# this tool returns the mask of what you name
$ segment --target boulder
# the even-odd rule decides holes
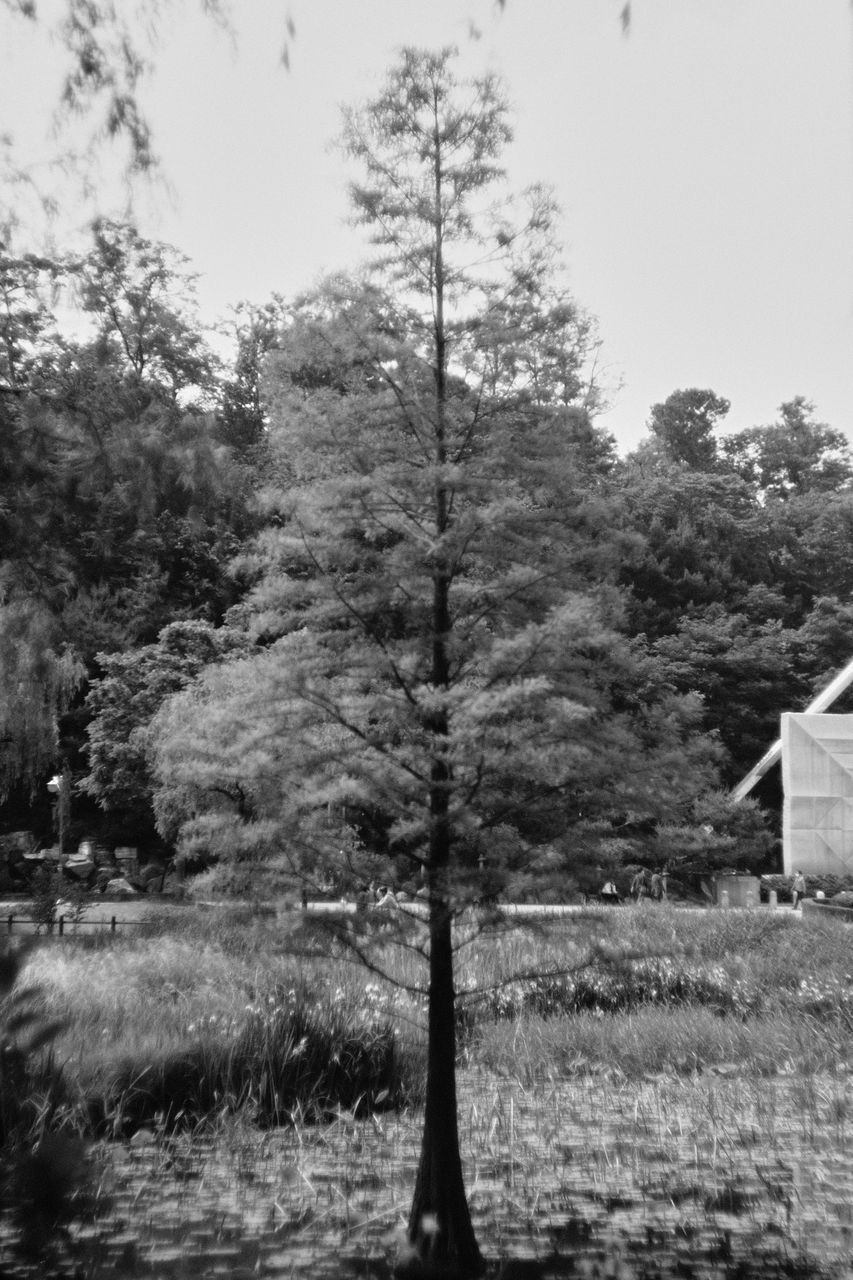
[[[108,881],[104,891],[108,894],[123,896],[132,897],[137,895],[137,890],[132,886],[128,880],[123,877],[117,877]]]

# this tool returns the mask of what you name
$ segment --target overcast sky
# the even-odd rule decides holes
[[[504,76],[515,116],[515,139],[508,157],[509,183],[517,189],[537,180],[553,185],[562,208],[566,262],[574,294],[599,320],[612,407],[600,420],[626,449],[641,439],[650,405],[680,387],[707,386],[733,402],[726,430],[770,422],[781,402],[800,394],[815,402],[819,418],[853,435],[853,14],[850,0],[634,0],[630,35],[620,32],[621,0],[508,0],[503,10],[492,0],[254,0],[234,0],[236,46],[188,4],[168,29],[146,97],[170,192],[160,185],[136,197],[136,212],[142,233],[175,244],[193,260],[204,315],[212,320],[241,298],[262,302],[274,291],[290,296],[310,285],[323,271],[355,264],[363,252],[360,236],[348,226],[344,169],[329,143],[339,130],[339,106],[369,97],[400,44],[461,45],[466,71],[496,70]],[[0,131],[15,135],[19,155],[36,158],[58,144],[47,136],[59,58],[39,30],[0,16]],[[57,232],[60,240],[82,226],[93,210],[77,199],[65,203]],[[124,194],[104,175],[97,194],[103,211],[117,212]],[[279,64],[288,11],[295,25],[288,72]]]

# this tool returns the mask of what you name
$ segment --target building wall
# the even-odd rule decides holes
[[[853,875],[853,715],[787,713],[782,716],[782,770],[784,794],[783,817],[783,852],[784,870],[788,875],[797,869],[807,874]]]

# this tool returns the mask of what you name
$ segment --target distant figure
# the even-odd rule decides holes
[[[805,879],[801,871],[796,870],[793,877],[792,886],[792,909],[796,909],[805,895],[806,889],[806,884]]]
[[[630,888],[631,896],[638,902],[645,896],[648,890],[647,875],[645,868],[641,868],[633,877]]]
[[[380,886],[377,892],[377,899],[376,904],[377,908],[389,907],[390,908],[396,908],[398,904],[395,894],[386,886]]]
[[[669,874],[666,868],[661,872],[661,900],[667,900],[668,896],[668,878]]]
[[[663,894],[663,882],[660,873],[656,871],[651,875],[650,890],[651,898],[657,902],[661,901]]]
[[[614,882],[610,880],[605,883],[600,892],[599,896],[601,901],[609,905],[614,905],[620,902],[619,894]]]

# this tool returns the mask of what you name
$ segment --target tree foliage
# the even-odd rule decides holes
[[[717,457],[717,444],[712,435],[720,419],[724,418],[730,407],[730,402],[711,391],[692,388],[674,392],[663,402],[652,406],[648,427],[668,461],[684,464],[697,471],[710,471],[715,468]]]
[[[0,732],[0,800],[4,800],[12,787],[20,783],[32,792],[41,776],[56,765],[59,757],[59,718],[68,707],[83,678],[83,669],[72,649],[57,644],[54,623],[48,612],[33,602],[15,601],[0,607]]]
[[[119,810],[143,831],[152,824],[152,784],[148,762],[151,754],[150,723],[165,699],[190,683],[202,669],[218,661],[235,639],[228,631],[200,621],[170,622],[153,643],[130,651],[98,654],[102,674],[91,682],[86,701],[90,716],[87,751],[90,771],[79,785],[106,810]]]
[[[728,464],[748,481],[764,498],[784,500],[809,493],[824,493],[835,491],[853,480],[853,463],[848,439],[844,432],[814,421],[814,405],[801,396],[780,405],[780,420],[773,425],[748,428],[724,439],[723,450]]]
[[[212,381],[212,357],[201,336],[193,292],[194,278],[187,270],[187,259],[168,245],[147,240],[131,225],[98,217],[92,226],[93,246],[78,269],[80,299],[83,309],[93,317],[97,328],[94,348],[101,361],[107,361],[138,388],[147,387],[151,395],[176,399],[181,392],[209,392]]]
[[[651,435],[627,462],[618,482],[627,526],[643,540],[621,567],[621,580],[628,592],[627,617],[630,630],[643,637],[675,688],[702,695],[706,727],[718,735],[730,755],[724,777],[733,784],[759,757],[778,734],[779,713],[800,708],[850,657],[850,644],[839,625],[853,586],[850,532],[851,478],[848,446],[843,434],[815,421],[812,406],[800,396],[782,406],[779,423],[711,439],[712,416],[728,403],[708,390],[679,391],[652,410]],[[662,431],[670,443],[661,450]]]

